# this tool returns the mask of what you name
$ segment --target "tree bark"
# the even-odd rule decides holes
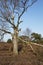
[[[13,53],[14,55],[18,55],[18,34],[15,30],[15,32],[12,39],[13,45]]]

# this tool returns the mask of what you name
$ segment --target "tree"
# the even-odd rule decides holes
[[[25,13],[25,12],[28,9],[28,7],[31,7],[37,0],[0,0],[0,19],[4,24],[5,28],[3,29],[0,28],[0,30],[11,35],[12,36],[12,43],[13,43],[13,52],[14,52],[14,54],[17,54],[18,55],[18,35],[20,30],[22,30],[19,28],[19,25],[24,21],[21,20],[22,15]],[[13,34],[11,30],[13,30]],[[15,24],[15,22],[18,22]],[[16,18],[17,18],[17,19]],[[16,19],[16,20],[15,19]]]
[[[8,38],[7,43],[12,43],[12,41],[13,40],[9,39]]]
[[[31,30],[28,28],[26,28],[25,32],[24,30],[24,35],[28,37],[30,37],[31,33]]]
[[[41,35],[41,34],[36,33],[32,33],[31,36],[32,41],[38,43],[40,43],[42,38]]]
[[[31,35],[31,30],[29,28],[25,28],[27,29],[23,32],[23,36],[28,39],[25,39],[29,41],[30,41]]]

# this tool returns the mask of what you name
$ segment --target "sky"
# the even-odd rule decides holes
[[[41,34],[43,37],[43,0],[39,0],[34,4],[33,5],[33,6],[29,8],[28,9],[24,14],[22,17],[23,23],[19,26],[23,29],[21,30],[26,30],[24,29],[28,28],[33,32],[35,32]]]
[[[27,29],[25,28],[28,28],[32,31],[30,32],[35,32],[41,34],[43,37],[43,0],[38,0],[37,2],[33,4],[34,5],[29,8],[28,9],[23,15],[21,19],[23,20],[23,23],[21,23],[20,28],[22,28],[22,31],[21,32],[25,30]],[[5,38],[6,38],[7,41],[7,38],[11,38],[9,37],[11,36],[7,37],[7,34]]]

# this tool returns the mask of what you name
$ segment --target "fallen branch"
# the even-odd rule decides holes
[[[25,43],[29,45],[33,52],[33,53],[37,54],[36,53],[33,47],[32,48],[32,44],[36,45],[37,46],[43,47],[43,45],[35,43],[29,42],[28,42],[20,38],[17,38],[20,40]]]

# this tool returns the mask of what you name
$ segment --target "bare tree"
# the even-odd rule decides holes
[[[0,28],[0,30],[6,33],[11,34],[12,37],[13,49],[14,54],[18,54],[18,36],[19,32],[21,29],[20,30],[19,25],[22,23],[21,18],[22,16],[28,8],[32,6],[37,0],[0,0],[0,19],[3,23],[4,21],[5,28],[4,29]],[[13,30],[13,34],[11,31],[12,30]],[[16,24],[14,23],[17,22]],[[9,28],[9,26],[10,26],[10,27]],[[7,28],[8,28],[8,29],[7,30]],[[11,29],[11,30],[10,30],[10,29]]]
[[[26,28],[25,32],[24,30],[24,35],[30,37],[31,31],[29,28]]]

